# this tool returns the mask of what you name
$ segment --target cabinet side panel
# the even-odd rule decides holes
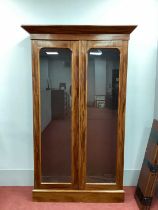
[[[123,41],[122,44],[122,49],[120,53],[120,72],[119,79],[120,77],[119,86],[119,91],[118,110],[118,123],[117,128],[118,132],[117,147],[117,166],[116,182],[122,189],[123,182],[123,178],[124,160],[124,144],[125,126],[125,115],[126,97],[126,89],[127,71],[127,65],[128,47],[128,43],[127,41]]]
[[[41,146],[41,142],[40,137],[41,139],[40,130],[41,129],[40,122],[40,100],[39,96],[40,88],[40,79],[39,70],[38,55],[38,51],[37,44],[35,40],[33,40],[32,43],[32,73],[33,91],[33,124],[34,142],[34,186],[35,188],[39,188],[40,186],[41,168],[41,158],[40,154]]]

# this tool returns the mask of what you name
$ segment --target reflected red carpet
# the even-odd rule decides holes
[[[116,173],[115,171],[116,165],[116,140],[117,118],[117,114],[116,110],[104,109],[100,109],[93,107],[88,107],[87,144],[87,173],[89,182],[110,182],[114,182],[115,177]],[[64,119],[52,120],[51,122],[42,133],[42,169],[43,181],[55,181],[63,179],[65,182],[70,181],[69,178],[71,174],[71,125],[70,118],[66,117]]]
[[[31,193],[32,187],[0,187],[0,210],[138,210],[138,208],[134,198],[134,192],[135,188],[133,187],[125,187],[125,202],[123,203],[66,203],[58,202],[60,203],[52,202],[33,202],[32,199],[32,195]],[[151,210],[158,210],[158,199],[154,198],[152,205]]]

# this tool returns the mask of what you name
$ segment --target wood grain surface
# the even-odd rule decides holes
[[[128,49],[128,41],[130,33],[137,27],[135,26],[83,26],[79,25],[77,26],[69,25],[65,26],[61,25],[49,25],[45,26],[35,25],[24,25],[21,27],[31,34],[32,44],[32,70],[33,92],[33,116],[34,138],[34,182],[33,199],[39,201],[71,201],[94,202],[121,202],[124,200],[123,181],[124,151],[125,114],[126,96],[127,59]],[[72,109],[71,156],[72,158],[71,169],[72,183],[44,183],[41,179],[41,129],[40,80],[40,62],[39,53],[41,48],[69,48],[72,52],[72,66],[71,70],[72,86]],[[116,183],[86,183],[87,133],[87,74],[88,58],[87,53],[90,48],[117,48],[120,52],[119,86],[118,115],[117,134]]]
[[[21,27],[31,34],[130,34],[136,27],[136,25],[131,25],[125,26],[127,25],[121,26],[117,25],[109,26],[90,25],[89,25],[22,25]]]
[[[68,202],[110,202],[123,202],[124,200],[124,190],[113,190],[109,191],[101,190],[103,191],[95,190],[66,190],[68,191],[62,190],[35,190],[37,189],[33,190],[33,200],[36,201],[52,201],[59,202],[57,201]]]

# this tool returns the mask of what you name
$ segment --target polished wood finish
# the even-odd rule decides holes
[[[152,129],[149,140],[148,145],[147,147],[145,156],[148,161],[150,161],[151,164],[156,165],[158,164],[158,122],[155,118],[153,121]]]
[[[34,184],[35,188],[40,188],[40,182],[41,164],[41,157],[40,153],[41,149],[41,134],[40,129],[41,131],[40,121],[41,123],[40,114],[40,88],[39,86],[40,82],[39,78],[40,78],[39,72],[39,68],[38,53],[36,45],[37,41],[32,41],[32,72],[33,90],[33,124],[34,142]]]
[[[33,40],[75,40],[73,41],[78,40],[82,41],[91,40],[99,40],[97,41],[106,40],[129,40],[129,34],[98,34],[67,34],[31,34],[30,38]]]
[[[72,173],[73,183],[74,189],[78,189],[79,185],[78,183],[79,177],[79,136],[79,95],[79,43],[77,42],[72,41],[71,43],[72,49],[72,150],[71,148],[72,154]]]
[[[136,27],[136,25],[132,25],[128,26],[124,25],[121,26],[117,25],[110,26],[89,25],[22,25],[21,27],[31,34],[130,34]]]
[[[86,74],[87,75],[88,67],[88,60],[87,53],[89,49],[94,48],[108,48],[112,49],[113,48],[117,48],[120,52],[120,59],[119,80],[119,95],[118,108],[117,139],[117,147],[116,166],[116,182],[115,184],[111,183],[113,184],[108,183],[108,184],[87,183],[85,188],[88,189],[123,189],[123,178],[124,158],[124,140],[125,120],[125,114],[126,94],[126,87],[127,67],[127,49],[128,51],[127,45],[127,41],[87,41],[86,46],[84,53],[85,56]],[[84,106],[85,114],[84,118],[87,119],[86,114],[87,116],[87,106]],[[86,94],[87,92],[87,76],[86,77],[85,75],[84,81],[86,81]],[[86,170],[86,164],[83,164],[84,170],[85,172]],[[82,133],[86,133],[86,127],[84,127],[84,131],[82,131]],[[86,105],[87,103],[87,94],[86,96]],[[84,154],[85,158],[88,155]],[[86,142],[84,147],[85,149],[86,147]],[[83,151],[86,153],[86,150]]]
[[[124,200],[123,181],[124,149],[125,112],[126,94],[127,59],[128,44],[129,34],[133,31],[136,26],[22,26],[25,30],[31,34],[32,44],[32,61],[33,93],[34,142],[34,185],[33,196],[34,200],[43,201],[72,201],[95,202],[121,202]],[[40,69],[39,52],[41,48],[69,48],[72,52],[72,121],[72,145],[71,149],[72,153],[72,183],[45,183],[41,181],[41,135],[40,84]],[[87,70],[88,62],[87,51],[91,48],[117,48],[120,52],[119,86],[118,116],[117,137],[117,151],[116,174],[116,183],[86,183],[86,163],[87,131]]]
[[[154,119],[153,122],[150,135],[149,138],[148,144],[146,150],[144,159],[139,177],[137,186],[135,194],[135,198],[140,209],[142,210],[146,210],[150,209],[151,204],[154,193],[156,187],[156,183],[158,178],[158,121]]]
[[[85,49],[85,44],[87,44],[83,41],[79,41],[79,66],[80,70],[79,75],[80,80],[79,91],[79,117],[80,115],[79,122],[79,136],[80,134],[79,143],[79,155],[80,153],[79,167],[80,171],[79,172],[79,189],[84,189],[85,187],[86,169],[86,138],[87,132],[86,134],[87,126],[87,119],[86,114],[87,116],[86,101],[87,96],[86,79],[86,68]]]
[[[59,202],[57,201],[68,202],[107,202],[111,203],[118,202],[123,202],[124,200],[124,191],[122,190],[112,190],[108,191],[104,190],[67,190],[68,191],[62,190],[35,190],[37,189],[33,190],[33,200],[36,201],[52,201]]]
[[[148,197],[152,197],[154,192],[155,187],[154,185],[156,182],[158,175],[157,173],[152,173],[148,167],[147,164],[144,163],[142,167],[142,170],[140,176],[139,183],[139,187],[144,194],[144,196]]]
[[[33,111],[34,117],[34,155],[35,153],[34,160],[34,178],[35,188],[43,189],[47,188],[51,189],[53,186],[53,188],[72,189],[70,188],[77,189],[78,187],[78,141],[77,139],[79,134],[78,133],[78,100],[79,96],[78,79],[78,42],[72,41],[54,41],[52,42],[48,41],[44,41],[34,40],[33,42],[32,40],[32,45],[33,67],[32,65],[33,71],[33,96],[34,102],[33,100],[34,113]],[[40,66],[39,55],[40,49],[44,48],[45,47],[50,48],[54,47],[55,48],[67,48],[71,49],[72,53],[72,76],[71,74],[72,80],[72,116],[72,144],[72,183],[45,183],[41,181],[41,131],[40,98]]]
[[[122,49],[120,49],[120,62],[119,81],[119,87],[118,106],[118,113],[117,132],[117,152],[116,179],[116,184],[117,182],[119,186],[122,187],[123,182],[123,178],[124,160],[124,143],[125,125],[125,116],[126,98],[126,90],[127,72],[127,56],[128,50],[127,41],[123,41],[122,44]]]

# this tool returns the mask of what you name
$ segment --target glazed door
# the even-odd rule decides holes
[[[127,54],[127,50],[126,43],[121,41],[82,41],[80,44],[80,149],[81,153],[80,162],[80,189],[121,189],[123,180],[123,160],[124,128],[125,98],[126,80],[126,66],[125,62]]]
[[[35,154],[35,188],[47,188],[78,189],[78,135],[78,103],[79,95],[78,87],[79,83],[78,78],[78,55],[79,43],[76,41],[40,41],[32,40],[33,50],[33,72],[34,106],[34,134],[35,140],[34,144]]]

